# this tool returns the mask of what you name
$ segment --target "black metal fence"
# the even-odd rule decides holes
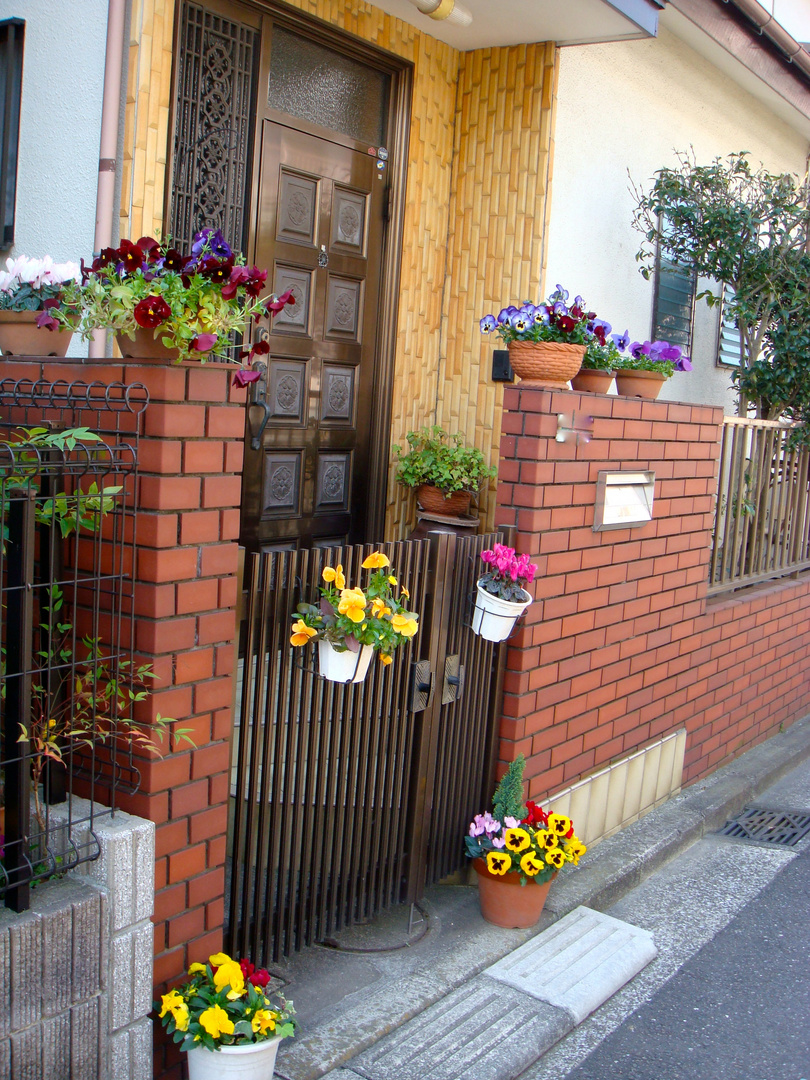
[[[310,649],[290,648],[291,616],[300,600],[317,596],[324,565],[342,563],[348,581],[356,581],[369,547],[265,553],[250,556],[244,580],[247,593],[246,636],[238,674],[240,690],[232,762],[227,946],[233,954],[276,960],[398,903],[419,901],[426,887],[464,866],[463,835],[472,816],[490,804],[505,649],[483,640],[470,631],[473,589],[481,568],[479,553],[503,537],[499,534],[465,537],[433,533],[427,539],[380,545],[411,594],[409,606],[420,613],[420,631],[387,668],[374,663],[364,682],[355,685],[326,682],[314,672]]]
[[[127,724],[140,681],[132,656],[133,601],[132,596],[139,419],[149,399],[142,385],[15,381],[0,381],[0,778],[2,853],[0,857],[0,898],[17,912],[29,907],[30,885],[99,855],[93,828],[96,797],[113,809],[117,789],[136,790],[138,781],[132,734]]]

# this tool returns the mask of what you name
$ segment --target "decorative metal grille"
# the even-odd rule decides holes
[[[720,835],[740,840],[783,847],[794,847],[810,833],[810,812],[793,812],[753,807],[745,807],[735,818],[726,823],[720,831]]]
[[[92,825],[100,812],[113,812],[118,792],[138,789],[139,765],[112,685],[127,685],[133,662],[132,645],[134,612],[131,573],[134,555],[137,460],[140,419],[149,399],[144,385],[0,380],[0,646],[0,803],[4,816],[0,854],[0,902],[18,911],[27,909],[31,884],[98,857],[99,847]],[[93,442],[81,434],[59,446],[36,441],[32,426],[56,434],[70,428],[85,428],[100,437]],[[102,797],[110,811],[100,811],[94,800]]]
[[[246,238],[246,216],[255,78],[259,53],[259,33],[253,28],[222,17],[196,4],[185,2],[182,10],[179,47],[172,203],[170,217],[172,238],[179,248],[189,247],[194,233],[203,227],[218,228],[234,249],[244,249]]]

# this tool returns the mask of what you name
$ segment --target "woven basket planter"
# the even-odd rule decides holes
[[[508,346],[510,363],[523,385],[566,389],[570,380],[577,374],[580,369],[586,346],[557,342],[512,341]]]

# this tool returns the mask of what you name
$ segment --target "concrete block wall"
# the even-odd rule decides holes
[[[706,599],[722,411],[717,408],[519,387],[519,383],[506,391],[496,522],[518,528],[517,549],[529,552],[541,569],[534,586],[535,603],[509,649],[500,743],[501,769],[521,751],[526,755],[531,799],[543,798],[655,739],[685,726],[687,732],[683,782],[692,782],[810,711],[810,686],[803,675],[810,657],[810,629],[802,615],[810,595],[810,575],[774,582],[722,598]],[[599,470],[655,471],[653,521],[641,527],[595,532],[592,527]],[[590,441],[556,442],[559,414],[594,419]]]
[[[62,879],[48,881],[33,889],[31,909],[19,915],[0,907],[0,1075],[15,1080],[95,1080],[106,1076],[121,1080],[148,1080],[152,1075],[152,1023],[148,1017],[152,999],[152,936],[154,824],[119,811],[115,817],[96,817],[93,832],[100,845],[99,859],[77,867]],[[89,838],[86,823],[74,828],[68,837],[68,807],[64,804],[51,809],[56,853],[71,840],[86,851]],[[72,818],[86,821],[90,807],[84,799],[73,799]]]

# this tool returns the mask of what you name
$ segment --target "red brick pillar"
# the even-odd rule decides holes
[[[539,569],[526,625],[510,643],[501,725],[500,770],[521,752],[526,755],[530,798],[541,799],[653,739],[694,721],[699,695],[710,547],[722,409],[562,391],[521,390],[519,385],[505,391],[496,523],[518,528],[517,550],[531,554]],[[654,519],[644,526],[593,532],[598,471],[655,471]],[[591,430],[588,438],[556,440],[560,414]]]
[[[117,799],[120,807],[156,822],[154,978],[156,990],[183,975],[191,961],[203,959],[222,946],[224,878],[232,714],[238,546],[245,391],[231,387],[234,369],[224,365],[125,363],[119,360],[99,363],[6,362],[2,376],[108,382],[143,383],[149,393],[139,457],[140,470],[134,580],[135,648],[138,660],[150,663],[156,677],[139,718],[171,717],[189,731],[196,747],[180,744],[160,760],[138,761],[142,782],[136,795]],[[169,1044],[166,1076],[180,1076],[177,1051]]]

